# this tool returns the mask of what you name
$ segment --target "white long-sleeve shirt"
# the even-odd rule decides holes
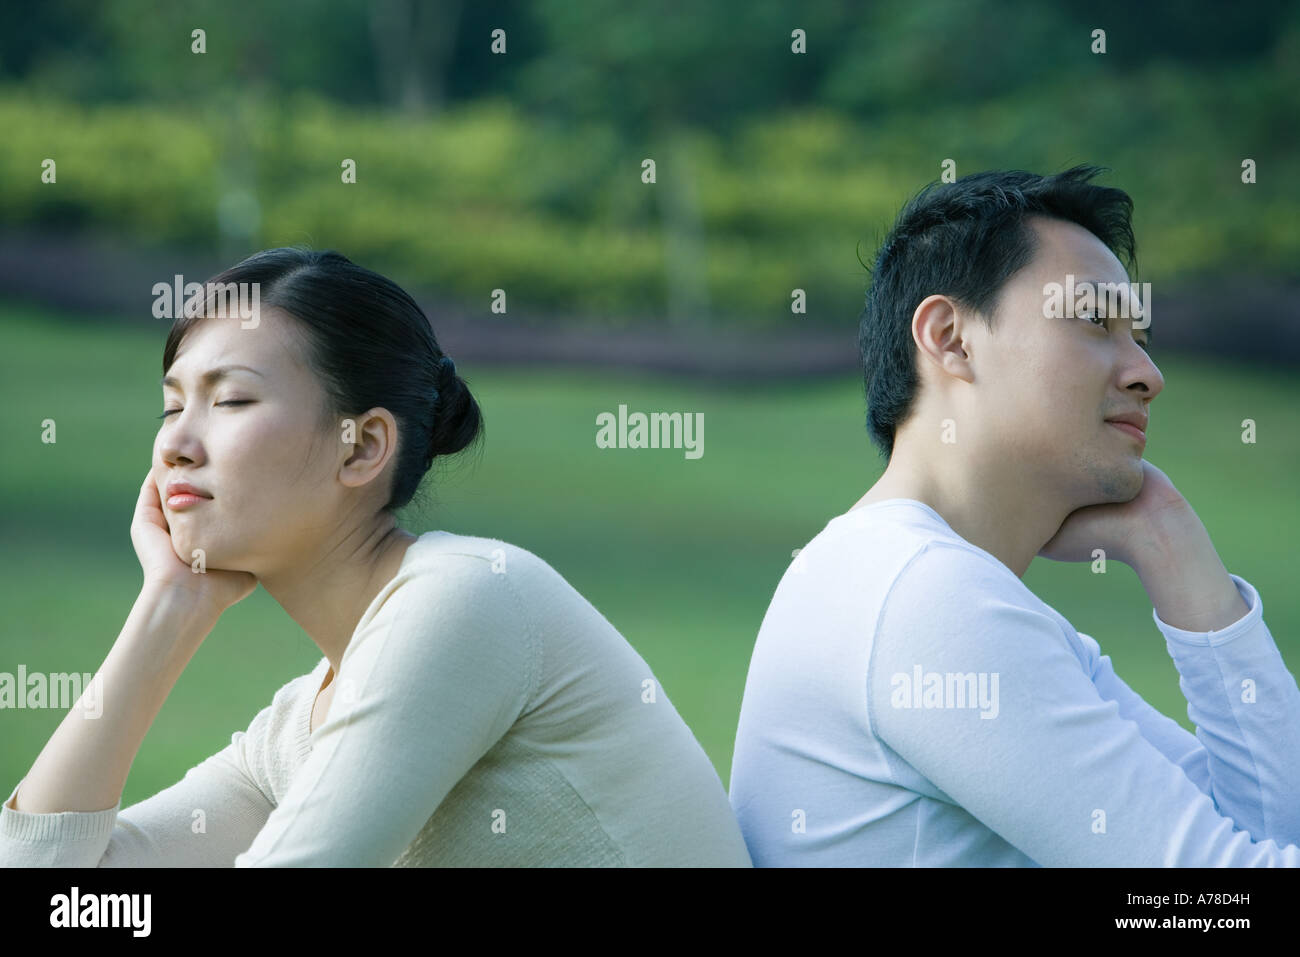
[[[312,672],[289,681],[228,746],[189,771],[180,782],[134,805],[87,812],[32,813],[0,808],[0,864],[12,866],[751,866],[749,857],[717,772],[643,659],[596,609],[539,557],[502,541],[428,532],[409,547],[396,577],[373,599],[345,649],[326,721],[310,732],[311,711],[330,665],[324,657]]]
[[[1300,692],[1264,623],[1261,597],[1245,579],[1231,575],[1250,612],[1222,630],[1194,634],[1152,617],[1178,670],[1196,736],[1153,708],[1120,679],[1094,639],[1079,633],[994,556],[961,538],[930,506],[908,499],[891,499],[838,515],[801,551],[779,584],[756,640],[739,718],[729,796],[756,866],[1300,866]]]

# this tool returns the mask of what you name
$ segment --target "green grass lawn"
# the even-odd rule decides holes
[[[613,623],[645,658],[726,781],[748,660],[760,622],[791,554],[858,499],[880,472],[864,433],[861,383],[849,376],[808,385],[765,382],[742,388],[665,377],[583,369],[527,372],[465,364],[461,369],[483,407],[488,427],[484,453],[440,477],[435,506],[403,523],[414,533],[434,528],[504,539],[533,551],[555,567]],[[0,598],[5,612],[0,644],[0,672],[95,671],[118,634],[142,581],[127,529],[158,424],[160,360],[167,327],[66,321],[31,308],[0,308],[0,372],[7,423],[0,482],[4,547],[0,555]],[[1157,356],[1167,387],[1155,404],[1148,458],[1168,473],[1204,519],[1226,565],[1259,588],[1270,628],[1292,672],[1300,667],[1300,597],[1294,589],[1296,463],[1300,461],[1300,393],[1294,375],[1219,362]],[[319,661],[319,649],[261,589],[225,614],[194,659],[149,732],[126,785],[124,807],[178,780],[189,767],[228,744],[281,685]],[[1102,577],[1086,566],[1037,561],[1025,577],[1029,587],[1102,645],[1123,678],[1152,704],[1190,729],[1176,674],[1135,573],[1114,562]],[[631,409],[704,412],[704,456],[688,461],[681,450],[600,450],[594,445],[596,415],[624,403]],[[62,716],[51,709],[0,712],[0,785],[7,794],[29,768]],[[1258,443],[1242,444],[1240,422],[1256,420]],[[41,443],[41,421],[57,422],[57,444]]]

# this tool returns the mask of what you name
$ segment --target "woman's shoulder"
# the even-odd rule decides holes
[[[437,531],[423,533],[409,547],[394,578],[379,593],[360,623],[365,626],[377,619],[400,617],[415,620],[477,618],[484,626],[517,627],[532,619],[539,606],[548,604],[547,598],[573,590],[547,562],[526,549],[498,539]]]
[[[568,635],[590,632],[607,638],[612,626],[552,565],[528,549],[499,539],[439,531],[426,533],[410,546],[395,583],[407,593],[399,601],[400,607],[439,608],[442,615],[470,616],[480,620],[483,625],[512,630],[528,630],[540,638],[558,629]]]
[[[410,547],[402,563],[401,576],[413,579],[424,578],[445,581],[449,573],[462,582],[467,579],[485,582],[509,583],[517,590],[565,586],[564,580],[554,568],[541,558],[527,549],[499,539],[451,533],[443,530],[423,533]]]
[[[397,669],[390,677],[394,684],[414,675],[422,682],[459,681],[468,675],[485,687],[489,676],[503,685],[502,694],[519,692],[521,702],[531,699],[540,679],[544,640],[549,629],[552,588],[564,582],[545,562],[527,550],[500,540],[438,531],[422,534],[408,549],[395,576],[376,597],[362,619],[345,652],[340,671],[345,676],[358,668],[353,659],[385,660],[383,667]]]

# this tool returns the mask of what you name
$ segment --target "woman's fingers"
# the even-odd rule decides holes
[[[150,469],[142,484],[137,501],[136,510],[137,519],[168,531],[168,527],[162,511],[160,497]]]

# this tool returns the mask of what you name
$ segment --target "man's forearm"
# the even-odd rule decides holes
[[[1250,612],[1216,551],[1205,527],[1191,507],[1187,507],[1165,512],[1159,521],[1147,529],[1133,548],[1128,563],[1137,573],[1160,619],[1173,627],[1195,632],[1221,631]]]

